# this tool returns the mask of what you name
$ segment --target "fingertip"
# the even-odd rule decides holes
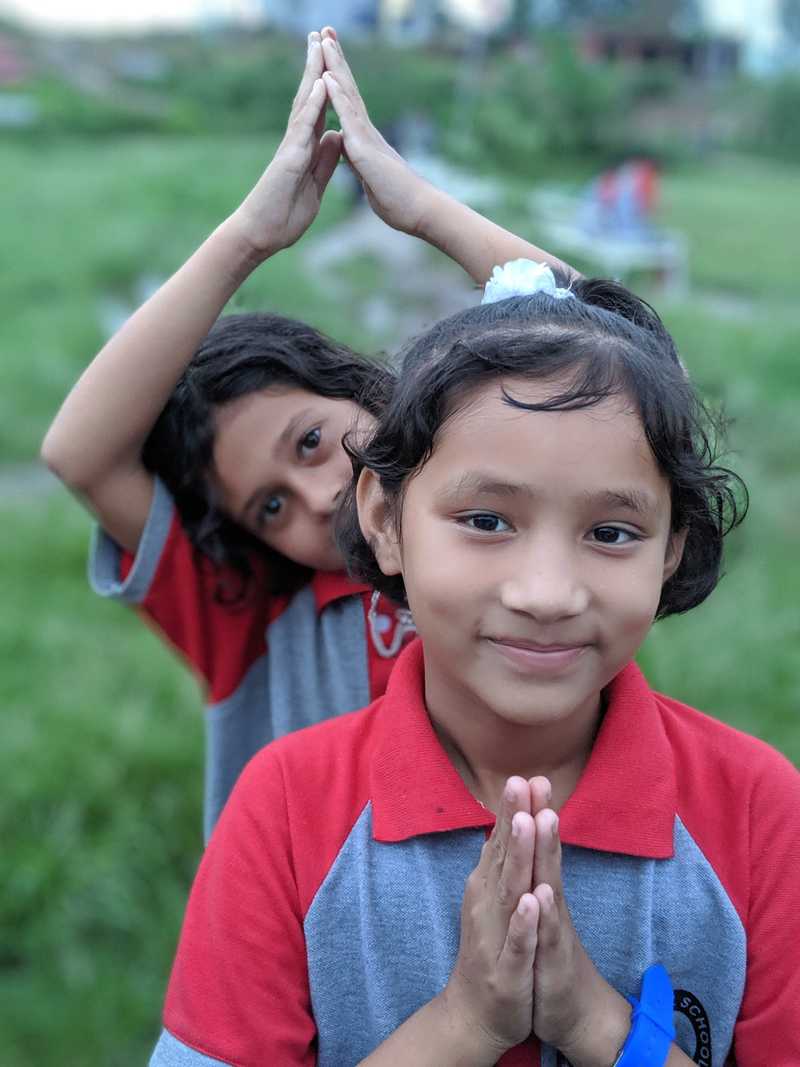
[[[549,919],[554,913],[554,893],[552,887],[547,883],[542,883],[534,888],[534,894],[541,914],[545,919]]]
[[[511,822],[511,831],[513,837],[518,838],[522,835],[526,827],[525,813],[517,811],[513,816]]]
[[[508,805],[518,803],[522,792],[527,789],[527,784],[524,779],[518,776],[511,776],[506,781],[503,792],[503,799]]]
[[[546,803],[549,804],[552,798],[552,786],[550,780],[545,776],[539,775],[529,779],[529,786],[537,795],[543,797]]]
[[[536,922],[538,919],[538,914],[540,906],[537,897],[532,893],[524,893],[520,898],[516,909],[519,916],[527,922]]]
[[[538,835],[545,841],[556,841],[558,834],[558,825],[559,821],[557,813],[548,807],[538,812],[535,817],[536,826]]]

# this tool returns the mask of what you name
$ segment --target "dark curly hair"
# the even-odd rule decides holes
[[[350,399],[377,415],[389,394],[392,375],[388,367],[355,353],[303,323],[266,312],[221,316],[200,345],[145,442],[142,459],[146,467],[161,478],[173,495],[182,523],[204,566],[210,566],[218,572],[217,599],[230,604],[240,603],[254,591],[254,579],[261,569],[253,564],[261,558],[266,564],[270,592],[289,592],[309,578],[311,571],[270,549],[223,513],[209,475],[213,459],[215,430],[214,409],[230,401],[277,384],[299,387],[327,397]]]
[[[567,383],[544,402],[527,405],[504,392],[505,401],[513,407],[535,411],[560,411],[587,408],[613,396],[624,395],[634,402],[658,467],[671,486],[672,530],[688,529],[682,562],[663,587],[656,618],[684,612],[704,601],[720,579],[723,537],[745,517],[748,491],[738,476],[717,463],[722,424],[704,405],[691,385],[671,337],[654,309],[615,281],[582,279],[571,282],[572,297],[557,299],[543,293],[513,297],[453,315],[410,343],[404,354],[398,384],[369,441],[361,447],[346,440],[356,479],[364,466],[376,472],[388,501],[393,505],[398,531],[405,483],[430,458],[440,429],[476,388],[503,376]],[[361,532],[355,502],[355,479],[337,516],[337,539],[350,571],[399,603],[407,603],[402,576],[384,576]],[[558,285],[567,286],[567,278],[558,276]]]

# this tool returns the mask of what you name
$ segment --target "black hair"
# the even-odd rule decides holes
[[[265,558],[270,592],[292,591],[310,577],[310,570],[277,553],[223,513],[211,478],[215,433],[214,408],[246,395],[276,385],[299,387],[327,397],[350,399],[375,415],[384,404],[392,376],[387,367],[359,355],[302,322],[267,313],[225,315],[217,321],[199,347],[146,440],[143,450],[143,464],[162,479],[173,496],[183,524],[203,564],[218,572],[217,600],[238,604],[254,591],[254,559]]]
[[[503,376],[561,382],[556,393],[541,403],[522,403],[503,390],[504,400],[513,407],[535,411],[564,411],[590,407],[609,397],[624,395],[634,403],[657,465],[671,486],[671,520],[673,531],[688,530],[681,563],[663,587],[656,618],[686,611],[705,600],[720,579],[723,537],[745,517],[748,491],[738,476],[717,462],[723,423],[705,407],[688,378],[669,333],[652,307],[615,281],[582,278],[571,282],[572,295],[558,299],[544,293],[513,297],[464,311],[440,322],[408,345],[403,356],[399,381],[369,440],[360,446],[346,440],[356,479],[364,466],[376,472],[399,529],[404,483],[429,459],[443,425],[479,386]],[[400,603],[407,603],[402,576],[384,576],[360,529],[355,501],[355,478],[337,518],[337,538],[350,572]],[[557,273],[557,285],[567,287],[567,279]]]

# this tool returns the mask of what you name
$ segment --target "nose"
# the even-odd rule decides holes
[[[538,537],[527,545],[514,564],[514,572],[501,585],[501,599],[503,606],[514,612],[521,612],[544,624],[579,615],[587,609],[590,599],[590,591],[581,570],[578,551],[553,535]]]
[[[306,470],[303,477],[295,487],[295,493],[302,501],[308,514],[318,521],[329,521],[335,510],[343,487],[338,484],[332,484],[331,471],[327,471],[327,476],[322,472],[313,472]]]

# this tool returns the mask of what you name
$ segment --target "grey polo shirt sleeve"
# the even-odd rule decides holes
[[[123,581],[120,576],[120,566],[124,551],[102,527],[96,526],[93,531],[88,563],[88,575],[90,586],[98,595],[132,604],[140,604],[146,596],[154,577],[165,546],[175,512],[175,505],[169,492],[160,479],[155,478],[152,504],[131,570]]]

